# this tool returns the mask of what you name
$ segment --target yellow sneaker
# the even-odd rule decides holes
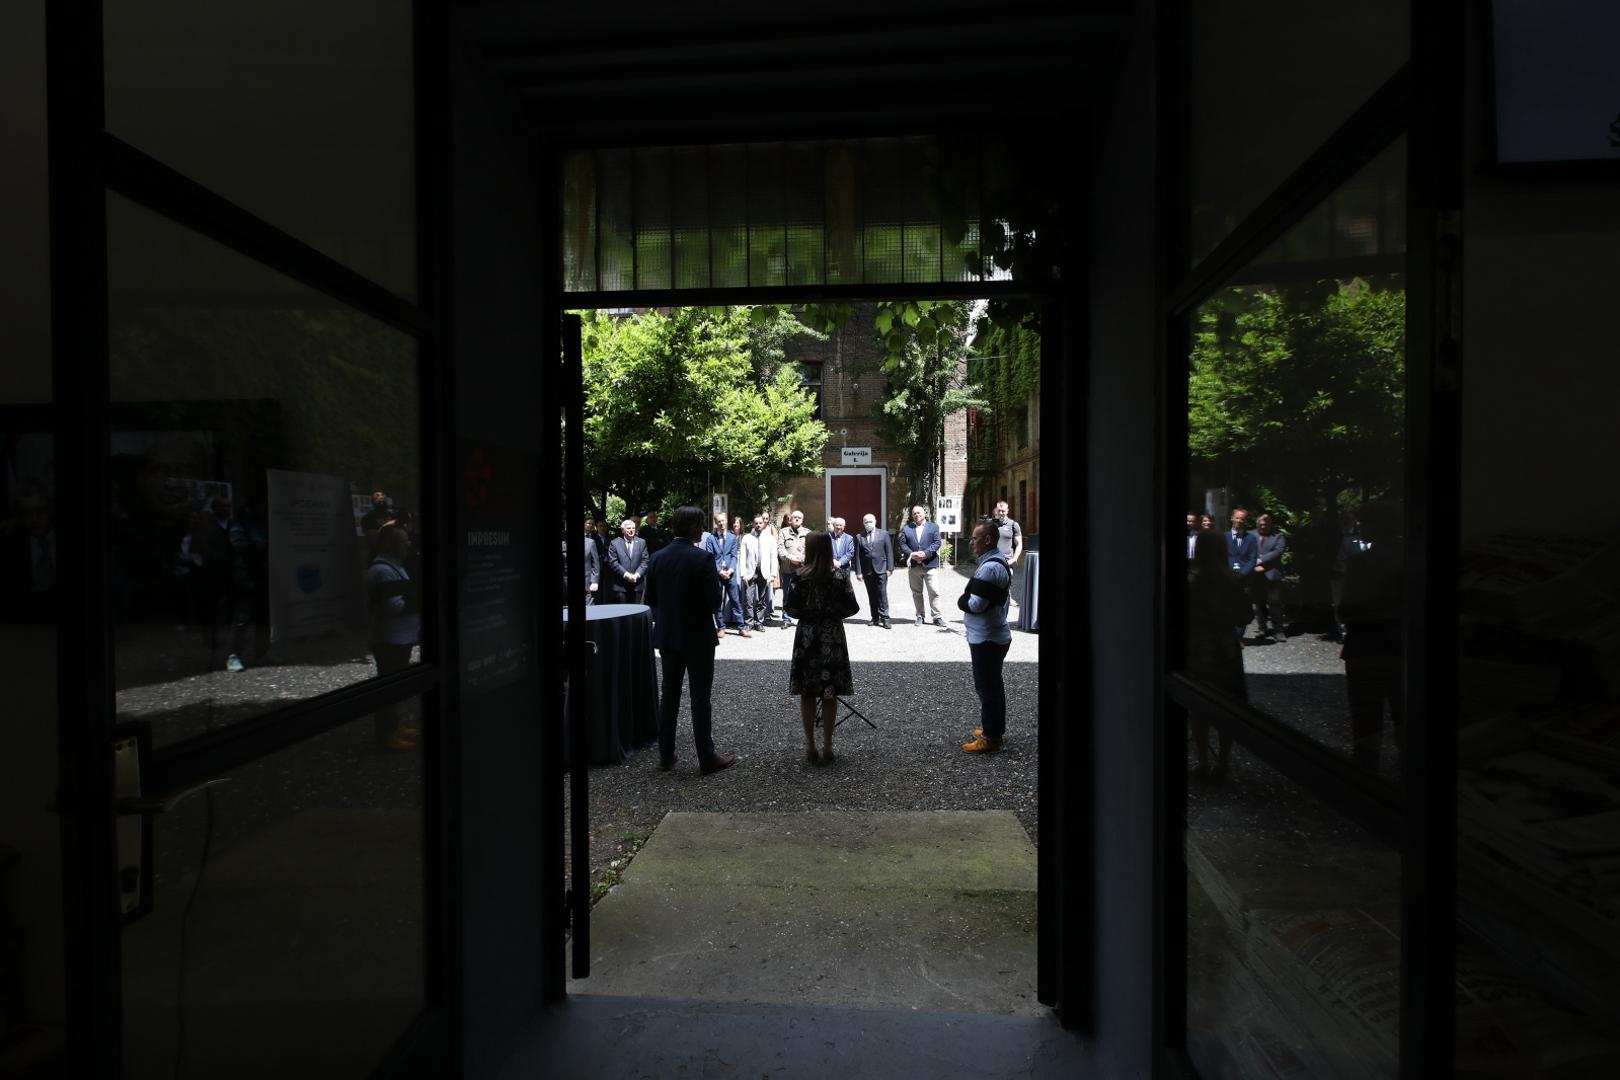
[[[969,753],[993,753],[1001,751],[1003,741],[999,739],[991,740],[980,734],[976,734],[975,738],[962,745],[962,751]]]

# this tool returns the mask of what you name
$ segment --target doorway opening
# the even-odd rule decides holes
[[[997,752],[964,752],[982,726],[965,615],[956,604],[977,566],[970,535],[1009,479],[1038,466],[1040,362],[1040,320],[1016,312],[999,320],[987,301],[897,301],[594,310],[582,316],[578,400],[580,490],[585,504],[559,511],[569,554],[585,553],[587,664],[569,677],[582,697],[584,766],[571,761],[569,885],[587,915],[585,975],[568,983],[569,994],[759,1003],[832,1004],[1040,1016],[1038,921],[1041,733],[1037,591],[1039,522],[1005,515],[990,528],[1012,558],[1005,662],[1006,732]],[[662,687],[645,592],[653,558],[666,559],[671,519],[680,506],[699,506],[711,528],[697,539],[723,572],[754,579],[753,595],[721,585],[711,709],[716,752],[738,756],[733,767],[708,775],[694,751],[690,681],[680,687],[673,770],[662,770],[656,718]],[[852,685],[835,697],[832,760],[822,762],[824,724],[801,732],[792,657],[805,623],[783,618],[786,555],[798,529],[833,534],[852,610],[835,631],[847,653]],[[923,334],[885,335],[898,324]]]

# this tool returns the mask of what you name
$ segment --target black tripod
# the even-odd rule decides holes
[[[836,697],[837,702],[848,712],[836,720],[834,725],[835,729],[852,716],[857,717],[874,730],[877,730],[877,726],[849,701],[841,697]]]

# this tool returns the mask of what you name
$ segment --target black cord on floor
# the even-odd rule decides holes
[[[177,954],[177,976],[175,998],[176,1035],[173,1076],[177,1080],[182,1077],[185,1056],[186,1034],[185,1008],[186,996],[186,979],[188,968],[188,947],[190,920],[208,862],[214,830],[214,803],[211,783],[203,788],[205,804],[205,833],[196,875],[182,915]]]

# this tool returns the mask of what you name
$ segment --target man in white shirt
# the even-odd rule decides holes
[[[753,518],[752,531],[742,537],[739,568],[740,581],[746,592],[744,611],[746,627],[754,631],[763,631],[770,593],[779,583],[779,561],[775,540],[766,533],[767,519],[762,513]]]

